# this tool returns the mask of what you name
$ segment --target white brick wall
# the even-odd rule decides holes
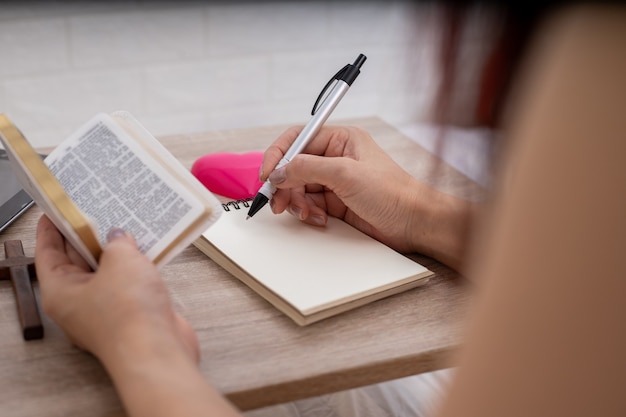
[[[438,38],[438,10],[433,5],[404,1],[326,1],[229,2],[176,2],[172,1],[89,3],[60,1],[27,6],[18,2],[3,4],[0,14],[0,111],[8,114],[36,146],[55,145],[98,111],[130,110],[155,135],[283,123],[304,123],[320,89],[335,71],[362,53],[368,56],[361,75],[335,112],[332,118],[377,115],[397,125],[423,120],[427,117],[438,80],[433,58]]]

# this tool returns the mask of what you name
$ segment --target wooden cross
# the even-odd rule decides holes
[[[4,242],[5,254],[5,260],[0,261],[0,280],[11,280],[16,298],[19,318],[22,329],[24,339],[27,340],[39,339],[43,338],[43,329],[37,303],[31,283],[31,277],[36,278],[36,273],[34,263],[34,258],[25,256],[21,240],[9,240]]]

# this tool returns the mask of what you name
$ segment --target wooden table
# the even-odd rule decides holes
[[[197,332],[202,352],[201,370],[239,409],[250,409],[346,389],[451,366],[451,354],[459,343],[462,320],[468,299],[468,285],[451,270],[428,258],[416,255],[412,256],[437,274],[428,284],[306,327],[300,327],[218,266],[194,247],[190,246],[162,270],[176,307],[190,322]],[[26,342],[22,339],[11,282],[0,281],[0,416],[63,416],[72,415],[107,416],[122,413],[122,406],[106,373],[96,359],[72,346],[57,326],[44,316],[45,336],[43,340]],[[437,159],[389,125],[376,118],[345,121],[365,128],[408,171],[430,183],[437,177],[436,186],[448,192],[469,198],[475,198],[481,194],[480,187],[451,167],[441,164],[433,171]],[[162,137],[163,144],[188,167],[201,155],[218,151],[239,152],[264,149],[287,126],[278,126]],[[0,236],[0,242],[11,239],[23,239],[26,255],[33,256],[36,224],[41,212],[34,206]]]

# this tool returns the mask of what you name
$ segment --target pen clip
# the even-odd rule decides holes
[[[361,67],[367,58],[364,54],[359,54],[357,58],[353,64],[347,64],[334,75],[327,83],[322,90],[317,99],[314,105],[312,110],[311,115],[315,115],[318,109],[318,107],[325,93],[329,88],[334,81],[344,81],[350,87],[354,81],[359,74]]]
[[[339,80],[342,76],[348,69],[350,66],[350,64],[347,64],[334,75],[326,84],[318,96],[317,100],[316,100],[312,110],[311,115],[315,114],[317,110],[321,100],[325,93],[327,91],[334,81]]]

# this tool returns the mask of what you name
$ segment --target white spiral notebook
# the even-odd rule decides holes
[[[224,211],[219,220],[207,230],[194,243],[200,250],[299,324],[306,325],[425,283],[432,272],[423,266],[361,232],[339,219],[330,218],[326,227],[318,227],[305,224],[288,214],[274,215],[268,207],[262,209],[253,218],[246,220],[249,201],[233,201],[223,205]]]

